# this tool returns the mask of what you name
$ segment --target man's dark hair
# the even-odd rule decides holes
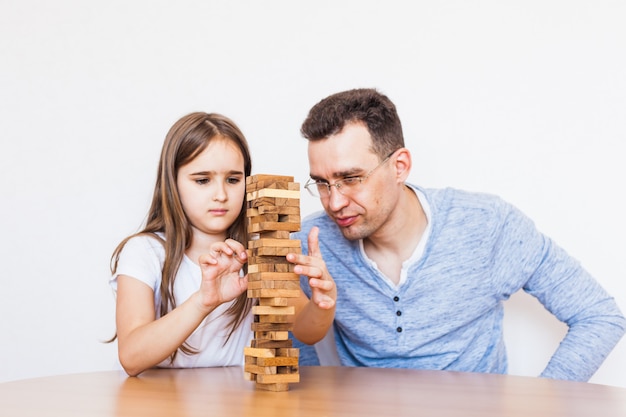
[[[388,97],[382,94],[375,89],[353,89],[334,94],[325,98],[312,107],[301,127],[301,134],[308,140],[312,141],[321,140],[340,132],[346,124],[363,123],[367,128],[372,138],[374,152],[382,159],[392,152],[404,146],[404,141],[401,123],[394,104]]]

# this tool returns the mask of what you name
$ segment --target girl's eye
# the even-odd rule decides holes
[[[200,179],[196,179],[195,182],[200,185],[203,185],[208,183],[209,181],[210,180],[206,178],[202,178]]]
[[[237,177],[229,177],[227,180],[228,183],[233,184],[237,184],[241,182],[241,179]]]

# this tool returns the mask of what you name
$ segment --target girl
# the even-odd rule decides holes
[[[247,279],[241,271],[247,260],[245,248],[241,242],[245,242],[245,177],[251,174],[251,159],[245,136],[231,120],[221,115],[196,112],[183,117],[172,126],[163,145],[152,202],[144,229],[122,241],[113,253],[111,285],[116,292],[116,318],[119,361],[129,375],[137,375],[150,367],[196,367],[242,365],[243,351],[252,338],[251,300],[246,297]],[[336,290],[319,253],[316,232],[308,239],[313,242],[311,255],[290,255],[289,260],[295,264],[295,272],[309,277],[315,290],[310,303],[304,295],[294,301],[296,311],[294,327],[307,343],[316,342],[324,336],[333,319]]]

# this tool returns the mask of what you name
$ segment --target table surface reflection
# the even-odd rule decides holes
[[[270,392],[256,389],[254,382],[245,381],[241,368],[158,369],[146,371],[138,377],[127,377],[121,370],[56,376],[0,383],[0,415],[9,417],[79,416],[83,417],[114,416],[150,417],[195,416],[360,416],[435,416],[521,416],[526,417],[555,416],[626,416],[626,389],[602,385],[517,376],[420,370],[340,367],[300,367],[300,383],[291,384],[286,392]]]

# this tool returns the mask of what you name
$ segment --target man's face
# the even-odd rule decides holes
[[[309,141],[308,150],[311,179],[330,184],[330,192],[324,192],[325,187],[321,187],[321,202],[327,214],[339,227],[345,237],[350,240],[364,239],[373,234],[386,223],[397,201],[397,185],[393,164],[386,160],[382,164],[380,159],[372,150],[372,139],[365,125],[361,123],[353,123],[345,126],[340,132],[325,139],[317,141]],[[337,182],[347,179],[339,187],[334,186]],[[360,177],[362,181],[355,180]]]

